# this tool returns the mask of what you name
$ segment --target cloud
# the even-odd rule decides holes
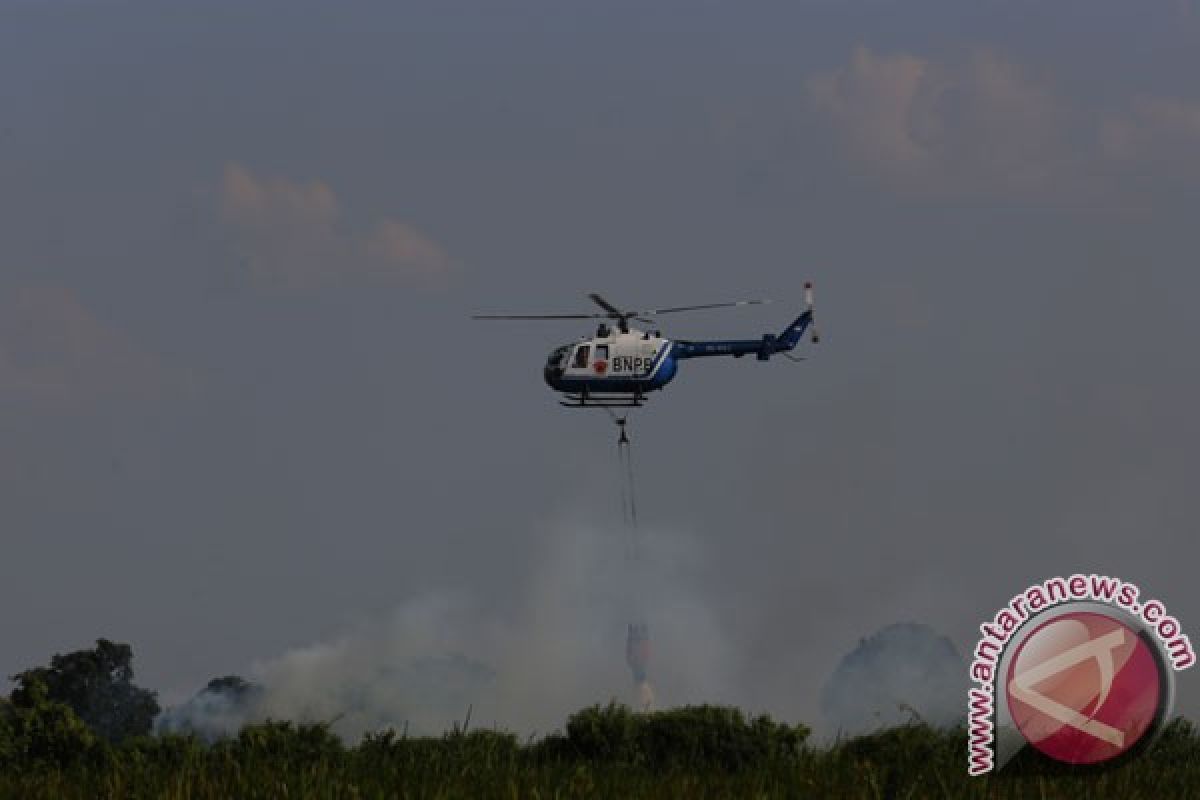
[[[157,358],[137,345],[126,335],[98,318],[87,309],[73,290],[55,285],[32,285],[22,287],[10,293],[0,305],[0,398],[60,410],[75,408],[108,398],[127,399],[156,392],[166,387],[169,381],[167,371]]]
[[[277,287],[303,288],[350,283],[396,284],[431,284],[443,279],[453,264],[441,246],[408,222],[386,217],[364,232],[350,227],[343,216],[337,196],[325,182],[315,180],[307,183],[257,176],[240,164],[228,164],[224,170],[220,193],[220,218],[232,238],[232,242],[255,284]]]
[[[889,170],[909,170],[918,168],[929,158],[926,150],[917,140],[913,128],[914,105],[929,71],[928,62],[912,56],[878,57],[865,47],[857,47],[854,52],[850,64],[834,72],[814,76],[807,81],[806,86],[811,105],[845,135],[845,145],[864,160]]]
[[[847,155],[878,173],[905,186],[926,191],[955,193],[976,189],[1028,189],[1045,187],[1053,181],[1062,166],[1065,111],[1051,93],[1028,78],[1020,68],[987,49],[974,52],[960,64],[943,64],[909,54],[879,55],[862,46],[855,49],[848,64],[831,72],[818,74],[805,81],[808,108],[829,126]]]
[[[992,51],[979,48],[957,62],[942,62],[910,54],[878,54],[860,45],[843,67],[811,76],[805,83],[806,108],[836,140],[836,146],[854,167],[896,189],[925,197],[1004,197],[1050,201],[1065,199],[1090,203],[1129,202],[1174,181],[1192,181],[1200,170],[1200,103],[1183,98],[1138,96],[1119,98],[1102,109],[1068,101],[1031,77],[1029,71]]]
[[[373,263],[393,265],[412,276],[434,277],[447,271],[450,265],[447,256],[439,246],[411,225],[395,220],[388,219],[380,223],[366,244],[367,251]]]
[[[1176,172],[1194,175],[1200,168],[1200,103],[1173,98],[1138,97],[1125,112],[1108,115],[1102,122],[1100,132],[1100,144],[1103,154],[1117,164],[1144,165],[1149,161],[1157,162]]]

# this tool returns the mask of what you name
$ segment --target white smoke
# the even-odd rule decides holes
[[[822,708],[826,721],[838,735],[854,735],[912,722],[923,722],[936,727],[954,726],[964,715],[968,667],[950,640],[922,624],[898,623],[887,626],[864,640],[843,658],[825,686],[822,695]]]
[[[647,681],[642,681],[635,686],[636,695],[631,703],[632,707],[638,710],[647,711],[655,710],[655,695],[651,684]]]
[[[209,735],[234,732],[243,723],[269,719],[332,723],[333,730],[351,742],[368,731],[392,728],[418,734],[437,734],[464,722],[469,712],[473,725],[497,726],[526,735],[560,729],[569,713],[591,704],[630,700],[634,693],[624,655],[628,621],[645,618],[652,635],[649,676],[658,690],[657,707],[728,698],[736,677],[732,647],[692,575],[703,557],[696,541],[657,532],[647,537],[640,562],[627,562],[621,532],[577,528],[548,538],[545,560],[530,570],[531,579],[513,587],[518,599],[507,614],[495,610],[502,604],[466,591],[438,593],[404,605],[385,618],[364,623],[332,640],[314,643],[252,664],[247,677],[263,688],[254,704],[236,705],[206,692],[160,716],[160,730],[197,730]]]
[[[234,735],[248,721],[255,716],[252,708],[230,693],[204,689],[181,705],[166,709],[155,720],[154,728],[157,733],[170,733],[193,734],[206,741],[212,741]]]
[[[728,593],[702,583],[701,575],[713,575],[703,542],[660,530],[648,533],[639,561],[627,561],[622,532],[563,525],[547,534],[541,562],[531,565],[524,580],[514,578],[509,597],[503,599],[460,590],[427,595],[325,641],[316,642],[252,664],[246,677],[262,689],[248,702],[235,702],[220,693],[205,692],[161,715],[159,730],[193,730],[208,738],[235,733],[245,723],[269,719],[332,723],[333,730],[351,743],[366,732],[392,728],[417,735],[438,734],[464,723],[511,730],[521,735],[542,735],[561,728],[569,714],[588,705],[616,700],[637,708],[662,708],[695,703],[723,703],[814,726],[821,738],[865,732],[918,719],[937,725],[953,724],[962,713],[967,668],[951,642],[923,625],[894,624],[865,639],[843,658],[821,692],[809,675],[821,660],[810,648],[813,630],[801,627],[771,633],[775,657],[764,658],[747,645],[747,620],[727,607]],[[650,652],[645,683],[633,685],[625,655],[630,621],[647,624]],[[818,693],[824,720],[806,711],[801,719],[789,718],[802,702],[814,710]]]

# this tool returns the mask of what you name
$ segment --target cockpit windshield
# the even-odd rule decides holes
[[[547,362],[547,367],[555,368],[560,366],[570,349],[570,346],[563,346],[554,350],[550,355]]]

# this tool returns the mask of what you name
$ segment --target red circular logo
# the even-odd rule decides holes
[[[595,372],[602,375],[606,372],[607,368],[607,363],[602,360],[597,360],[593,366]]]
[[[1069,612],[1043,623],[1021,642],[1010,662],[1005,686],[1013,722],[1029,742],[1047,756],[1070,764],[1095,764],[1118,756],[1134,747],[1158,721],[1160,704],[1165,692],[1158,657],[1150,645],[1125,623],[1102,612]]]

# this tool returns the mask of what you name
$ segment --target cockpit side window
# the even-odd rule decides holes
[[[590,348],[588,345],[581,345],[576,348],[573,364],[572,363],[573,368],[586,368],[588,364],[588,360]]]

